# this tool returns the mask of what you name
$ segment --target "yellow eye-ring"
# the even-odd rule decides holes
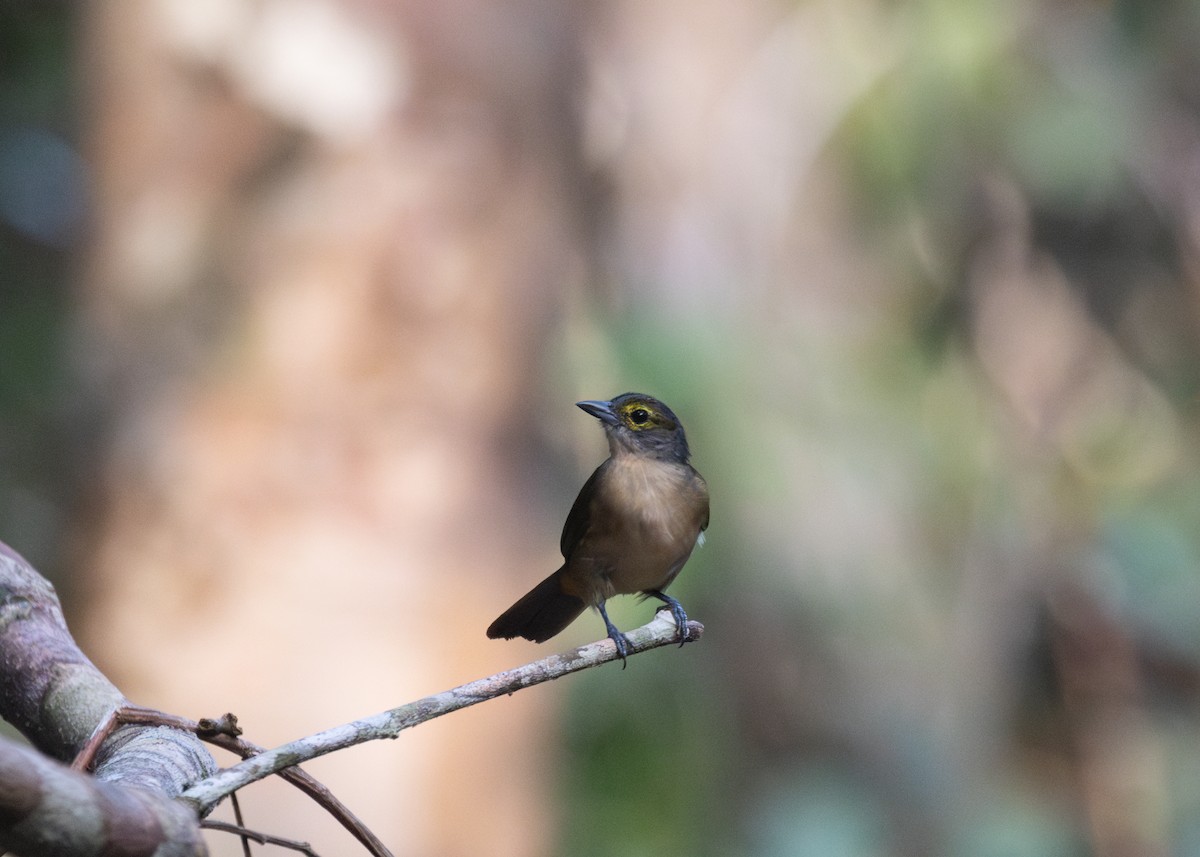
[[[621,420],[626,426],[635,431],[651,430],[657,428],[673,428],[673,424],[663,416],[660,410],[649,403],[644,401],[634,400],[623,405],[620,409]]]

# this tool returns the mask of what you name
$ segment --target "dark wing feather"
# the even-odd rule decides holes
[[[564,559],[569,559],[575,547],[585,534],[590,524],[590,510],[591,502],[601,475],[612,461],[608,459],[594,471],[581,489],[565,521],[560,541],[560,549]]]

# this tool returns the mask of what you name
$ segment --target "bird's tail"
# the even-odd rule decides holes
[[[561,568],[541,582],[494,621],[487,630],[487,636],[492,639],[521,637],[536,642],[544,642],[564,630],[586,607],[582,599],[563,592],[560,583]]]

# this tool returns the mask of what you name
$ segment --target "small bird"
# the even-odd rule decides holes
[[[604,605],[614,595],[640,593],[643,598],[652,596],[668,604],[683,644],[687,637],[687,616],[679,601],[663,592],[685,564],[709,524],[709,496],[706,482],[689,463],[689,449],[680,419],[663,402],[641,393],[625,393],[609,401],[580,401],[577,406],[602,421],[611,456],[597,468],[583,486],[568,515],[559,544],[565,563],[495,620],[487,630],[488,638],[524,638],[541,643],[562,631],[589,606],[597,608],[624,664],[630,641],[611,623]]]

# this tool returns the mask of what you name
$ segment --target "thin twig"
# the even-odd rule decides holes
[[[244,831],[241,835],[241,841],[243,852],[243,857],[252,857],[251,852],[250,839],[241,810],[237,792],[229,794],[229,798],[234,815],[235,823],[237,827]]]
[[[93,730],[85,744],[71,762],[70,768],[75,771],[86,772],[90,770],[96,754],[101,746],[122,723],[119,718],[120,712],[126,709],[117,708],[109,712],[104,718]]]
[[[264,845],[273,845],[290,849],[311,857],[321,857],[312,848],[309,843],[279,837],[248,829],[240,825],[214,820],[205,820],[200,823],[203,828],[231,833],[240,836],[244,841],[253,840]]]
[[[481,702],[572,673],[616,660],[619,656],[612,641],[606,638],[565,653],[558,654],[362,719],[326,730],[251,757],[193,785],[181,795],[181,799],[192,802],[202,814],[232,792],[258,780],[329,753],[372,740],[397,738],[401,731],[434,718]],[[630,656],[679,641],[678,632],[673,620],[665,610],[659,612],[651,622],[627,634]],[[686,641],[698,640],[704,627],[698,622],[688,622]]]

